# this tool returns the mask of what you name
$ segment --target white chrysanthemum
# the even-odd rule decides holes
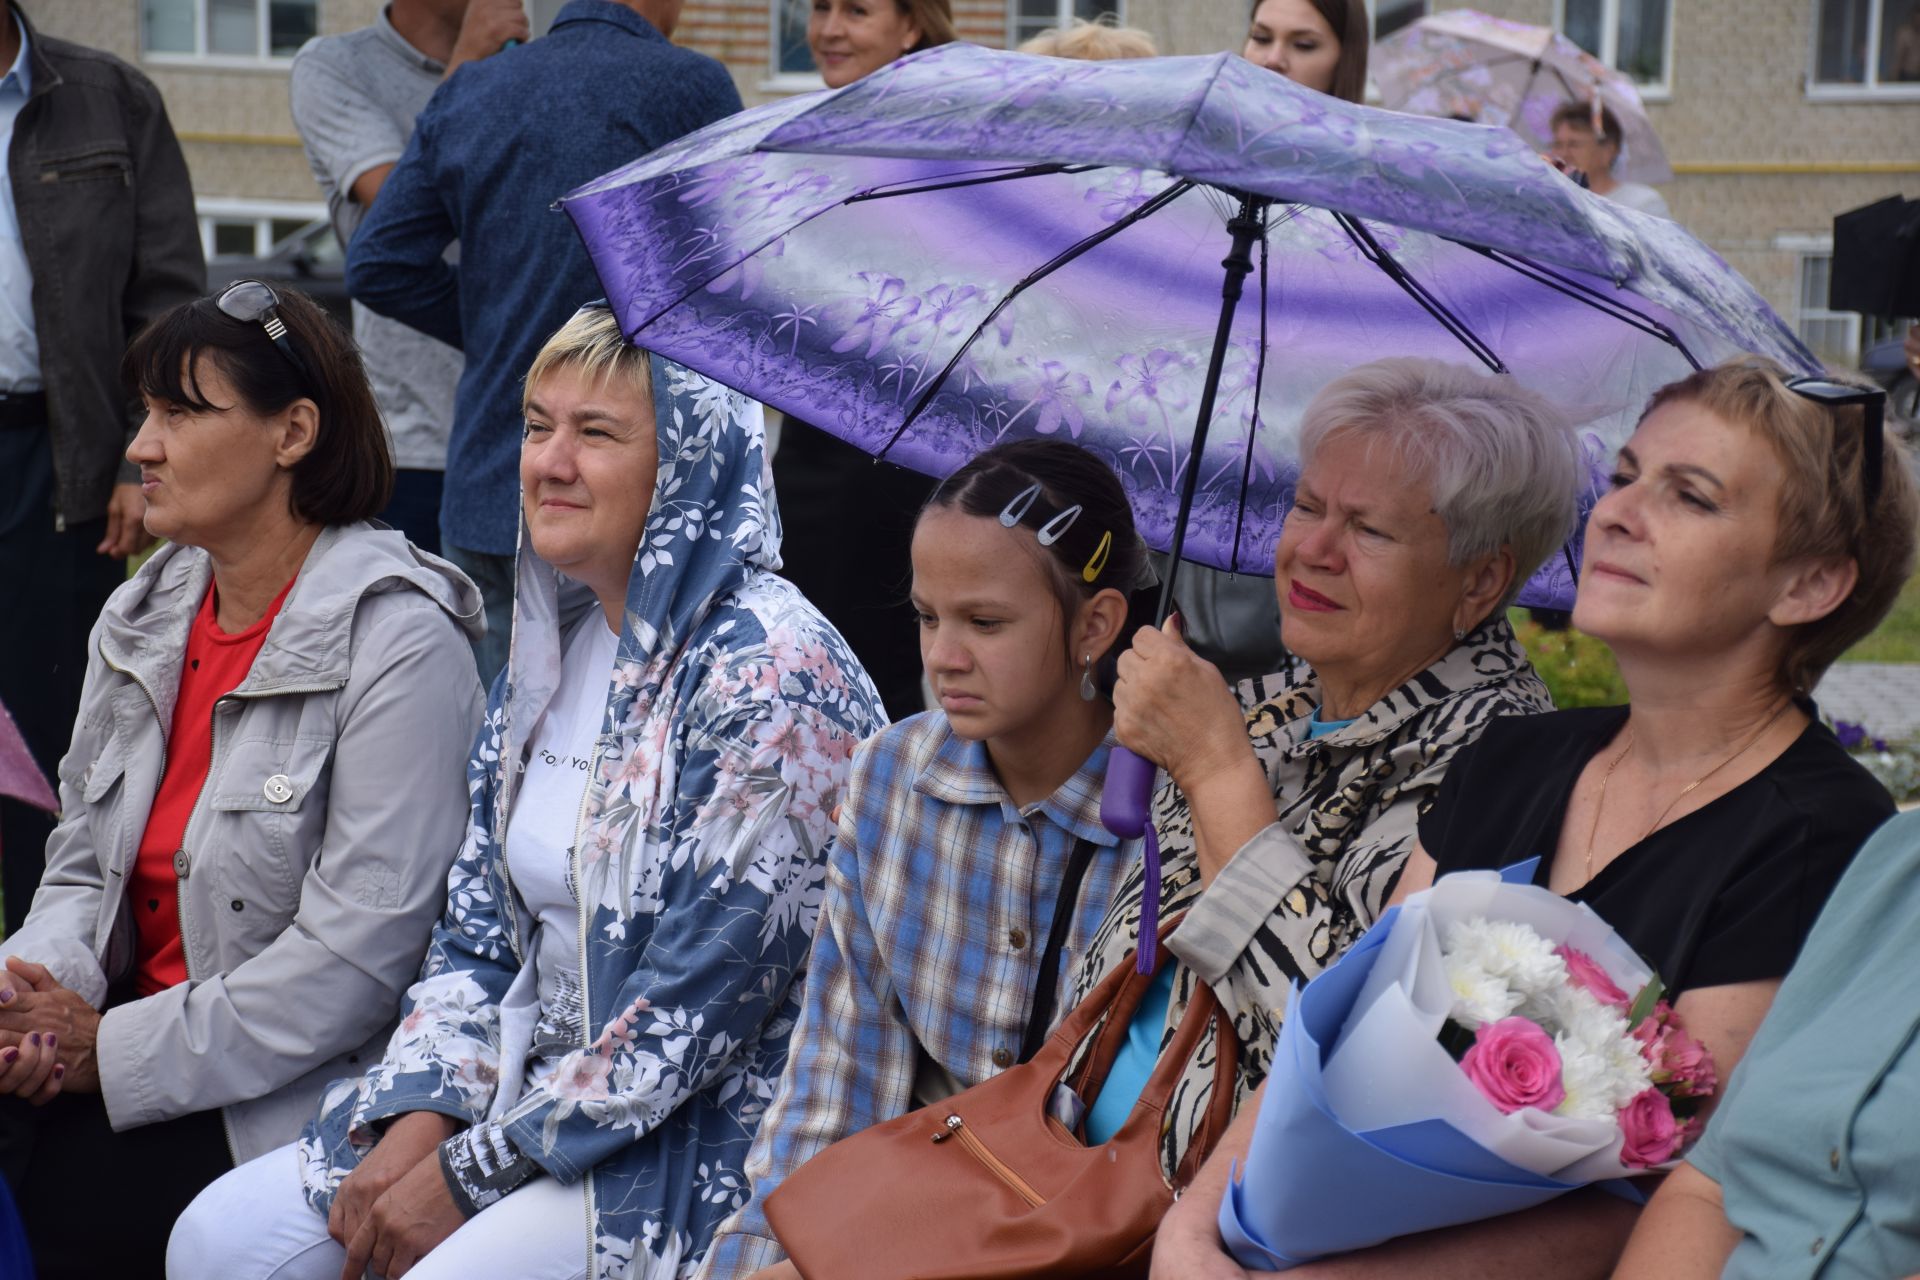
[[[1564,986],[1569,981],[1564,961],[1554,953],[1554,946],[1525,924],[1476,918],[1449,926],[1443,950],[1500,981],[1524,998]]]
[[[1631,1038],[1627,1020],[1618,1010],[1578,988],[1567,987],[1554,998],[1552,1021],[1557,1024],[1556,1045],[1581,1060],[1578,1083],[1582,1107],[1611,1116],[1651,1084],[1650,1070],[1637,1042]],[[1568,1083],[1569,1095],[1573,1094],[1576,1085]]]
[[[1505,982],[1470,964],[1455,964],[1455,957],[1447,957],[1447,973],[1453,997],[1450,1017],[1469,1031],[1475,1031],[1484,1025],[1496,1022],[1510,1015],[1519,1004],[1522,997],[1510,990]]]
[[[1561,1055],[1564,1098],[1553,1114],[1571,1118],[1613,1120],[1619,1108],[1614,1102],[1615,1083],[1606,1057],[1592,1051],[1564,1031],[1556,1039],[1556,1047]]]

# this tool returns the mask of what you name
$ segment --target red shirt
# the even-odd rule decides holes
[[[152,804],[128,887],[136,926],[136,992],[144,998],[188,979],[180,927],[175,856],[183,847],[186,827],[210,773],[214,704],[244,681],[292,584],[290,580],[257,623],[232,636],[217,628],[215,592],[211,583],[191,626],[167,746],[166,769]]]

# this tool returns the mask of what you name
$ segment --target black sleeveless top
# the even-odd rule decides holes
[[[1789,970],[1825,901],[1861,844],[1896,809],[1889,795],[1816,718],[1779,758],[1746,782],[1628,848],[1569,897],[1588,904],[1652,965],[1673,991],[1780,978]],[[1438,872],[1499,868],[1539,856],[1534,883],[1547,885],[1572,790],[1583,768],[1625,723],[1625,706],[1495,719],[1476,742],[1459,751],[1419,828],[1420,842],[1438,865]]]

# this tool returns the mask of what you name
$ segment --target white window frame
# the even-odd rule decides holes
[[[1007,0],[1006,15],[1006,44],[1009,49],[1016,47],[1022,41],[1018,34],[1020,0]],[[1051,0],[1054,6],[1054,18],[1049,27],[1062,30],[1070,25],[1074,17],[1075,0]],[[1111,11],[1118,25],[1126,25],[1126,0],[1102,0],[1102,11]]]
[[[826,87],[823,79],[817,71],[801,73],[783,72],[780,68],[780,10],[789,0],[767,0],[768,27],[767,31],[768,73],[758,86],[761,92],[773,94],[791,94],[818,91]]]
[[[1633,82],[1643,102],[1665,102],[1671,100],[1674,50],[1674,31],[1677,12],[1683,0],[1667,0],[1661,59],[1661,76],[1658,81]],[[1618,71],[1620,0],[1600,0],[1602,8],[1601,27],[1601,49],[1597,55],[1605,65]],[[1565,0],[1554,0],[1553,27],[1556,32],[1565,33]]]
[[[1784,234],[1774,237],[1773,246],[1776,250],[1794,254],[1794,298],[1792,322],[1796,335],[1806,342],[1801,326],[1808,321],[1844,323],[1847,337],[1843,363],[1856,366],[1862,353],[1861,317],[1858,313],[1832,310],[1824,305],[1808,306],[1802,294],[1806,261],[1811,258],[1827,257],[1830,271],[1833,251],[1833,237],[1829,234]]]
[[[270,22],[270,0],[253,0],[256,8],[256,53],[252,55],[216,54],[206,50],[206,0],[191,0],[194,12],[195,51],[190,53],[150,51],[146,48],[146,28],[143,5],[140,17],[140,59],[146,64],[286,72],[294,55],[274,55],[269,52]],[[310,0],[315,10],[317,28],[321,0]]]
[[[272,247],[271,224],[275,221],[296,221],[307,223],[327,216],[327,207],[323,202],[215,197],[200,197],[195,202],[199,230],[204,254],[210,258],[214,252],[213,228],[215,223],[253,222],[255,232],[255,257],[264,256]]]
[[[1920,82],[1902,81],[1883,83],[1879,80],[1882,22],[1885,0],[1866,0],[1870,5],[1866,65],[1869,78],[1867,83],[1823,82],[1818,79],[1821,30],[1821,0],[1810,0],[1810,15],[1807,71],[1805,77],[1806,99],[1811,102],[1920,101]]]

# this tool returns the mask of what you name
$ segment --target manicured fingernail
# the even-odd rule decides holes
[[[56,1064],[53,1070],[52,1074],[55,1079],[61,1079],[64,1075],[64,1064]]]
[[[18,1048],[9,1048],[2,1054],[0,1054],[0,1058],[9,1063],[15,1062],[19,1055]]]
[[[39,1033],[32,1033],[30,1039],[31,1044],[37,1048],[41,1043],[41,1037]]]
[[[45,1039],[45,1044],[47,1048],[51,1049],[55,1047],[57,1043],[57,1034],[49,1033]]]
[[[8,1003],[13,1000],[15,993],[12,988],[0,988],[0,1004]]]

